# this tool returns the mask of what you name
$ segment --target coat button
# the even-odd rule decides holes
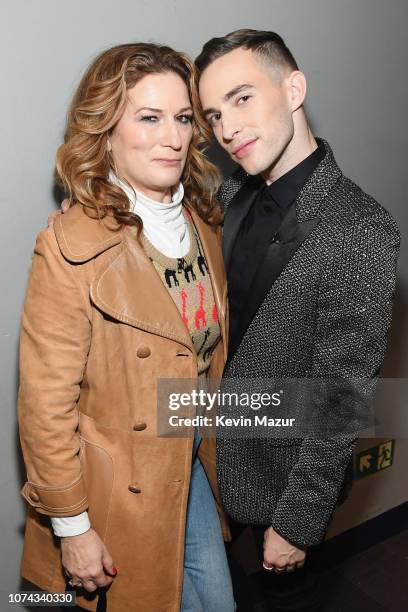
[[[147,428],[147,424],[143,422],[138,422],[134,424],[133,429],[135,431],[142,431],[146,429]]]
[[[151,352],[150,348],[145,346],[142,346],[137,349],[137,357],[142,358],[146,358],[150,356]]]
[[[29,496],[32,501],[37,502],[40,500],[39,495],[34,491],[30,491]]]
[[[141,489],[133,485],[129,485],[128,488],[129,491],[136,494],[141,493]]]

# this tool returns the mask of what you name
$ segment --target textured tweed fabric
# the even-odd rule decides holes
[[[302,378],[340,377],[372,380],[378,373],[385,355],[387,332],[390,323],[400,237],[395,221],[385,209],[341,173],[327,142],[323,141],[327,154],[305,185],[296,201],[296,214],[299,222],[317,218],[319,222],[296,251],[270,287],[246,330],[236,351],[227,366],[224,375],[228,379],[281,377]],[[284,538],[300,546],[316,545],[322,540],[342,491],[356,439],[348,434],[322,439],[227,439],[220,437],[217,441],[217,452],[220,490],[226,510],[238,522],[273,526]],[[240,169],[220,187],[219,198],[225,209],[248,180],[248,175]],[[223,232],[228,231],[228,211]]]

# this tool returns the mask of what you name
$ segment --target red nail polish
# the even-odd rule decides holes
[[[118,571],[116,567],[113,567],[112,570],[113,573],[116,574],[117,574]]]

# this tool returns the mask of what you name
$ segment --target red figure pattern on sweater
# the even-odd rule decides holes
[[[186,314],[187,297],[187,293],[185,289],[183,288],[180,294],[181,295],[182,307],[182,318],[184,323],[188,328],[188,318]]]
[[[198,285],[198,287],[200,295],[200,305],[195,314],[195,325],[197,330],[201,329],[200,328],[200,321],[202,321],[202,327],[206,327],[207,323],[206,322],[206,315],[205,310],[203,306],[204,302],[204,296],[205,290],[201,282]]]

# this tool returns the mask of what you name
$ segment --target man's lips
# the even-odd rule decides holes
[[[234,149],[233,150],[232,154],[239,158],[244,157],[249,151],[252,147],[252,145],[257,141],[257,137],[252,139],[248,140],[240,144]]]

